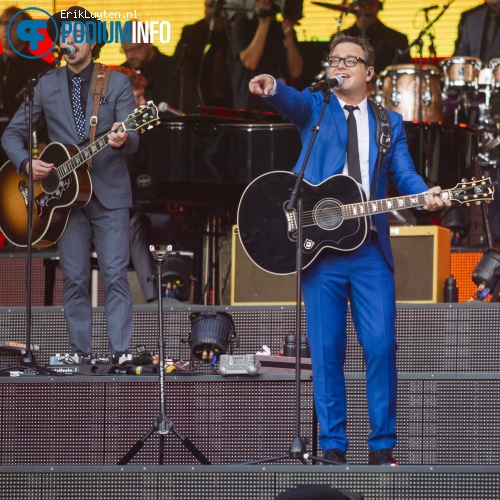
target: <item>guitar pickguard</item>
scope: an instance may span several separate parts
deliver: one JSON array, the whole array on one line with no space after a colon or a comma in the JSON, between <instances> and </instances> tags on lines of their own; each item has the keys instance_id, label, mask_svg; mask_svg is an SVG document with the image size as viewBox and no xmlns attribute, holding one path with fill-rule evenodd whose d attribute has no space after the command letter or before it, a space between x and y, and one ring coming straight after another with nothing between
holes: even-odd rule
<instances>
[{"instance_id":1,"label":"guitar pickguard","mask_svg":"<svg viewBox=\"0 0 500 500\"><path fill-rule=\"evenodd\" d=\"M41 219L45 216L45 209L49 210L49 206L54 200L58 200L62 199L66 191L68 191L71 186L72 181L71 177L67 177L60 180L58 188L54 192L50 193L46 193L44 192L38 196L37 196L35 201L38 207L38 214Z\"/></svg>"}]
</instances>

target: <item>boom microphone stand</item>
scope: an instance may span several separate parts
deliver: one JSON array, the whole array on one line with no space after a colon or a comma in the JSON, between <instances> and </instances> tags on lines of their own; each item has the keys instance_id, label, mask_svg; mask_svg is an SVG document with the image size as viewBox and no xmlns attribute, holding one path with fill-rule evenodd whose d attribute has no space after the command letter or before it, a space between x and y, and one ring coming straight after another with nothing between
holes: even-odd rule
<instances>
[{"instance_id":1,"label":"boom microphone stand","mask_svg":"<svg viewBox=\"0 0 500 500\"><path fill-rule=\"evenodd\" d=\"M42 77L49 71L60 66L61 60L61 55L54 57L54 61L34 78L28 81L15 97L19 100L24 100L27 105L28 111L28 143L29 161L28 184L27 209L28 224L27 225L27 247L26 280L27 297L26 304L26 339L25 348L20 351L19 365L2 368L0 372L9 371L19 371L31 375L62 375L52 370L40 367L36 365L34 356L32 350L31 335L32 323L32 307L31 303L32 295L32 233L34 202L33 165L33 110L34 88Z\"/></svg>"},{"instance_id":2,"label":"boom microphone stand","mask_svg":"<svg viewBox=\"0 0 500 500\"><path fill-rule=\"evenodd\" d=\"M315 462L319 461L324 463L338 465L335 462L308 454L305 443L300 435L301 429L301 351L300 347L301 333L301 310L302 296L301 292L303 261L302 249L303 231L303 207L301 195L305 169L315 141L326 108L329 103L333 89L328 86L324 93L323 106L316 124L312 129L312 136L300 170L297 175L296 181L285 209L292 214L295 208L297 214L296 223L297 228L296 251L296 319L295 382L296 409L295 416L295 436L290 446L288 453L275 456L242 463L241 465L250 465L286 459L296 459L306 465L308 458ZM327 84L330 85L330 79Z\"/></svg>"},{"instance_id":3,"label":"boom microphone stand","mask_svg":"<svg viewBox=\"0 0 500 500\"><path fill-rule=\"evenodd\" d=\"M151 427L129 450L117 463L117 465L127 465L132 458L140 451L149 437L156 431L160 434L159 465L163 465L164 455L164 444L165 436L171 431L193 455L201 463L205 465L212 464L195 445L187 438L182 436L176 429L172 420L166 415L165 406L165 397L164 393L165 381L164 354L163 324L162 317L163 310L162 305L162 264L172 252L172 245L168 246L166 251L161 255L157 253L154 246L150 245L149 249L152 256L157 263L157 275L156 273L158 292L158 315L159 335L158 339L159 345L159 388L160 412Z\"/></svg>"}]
</instances>

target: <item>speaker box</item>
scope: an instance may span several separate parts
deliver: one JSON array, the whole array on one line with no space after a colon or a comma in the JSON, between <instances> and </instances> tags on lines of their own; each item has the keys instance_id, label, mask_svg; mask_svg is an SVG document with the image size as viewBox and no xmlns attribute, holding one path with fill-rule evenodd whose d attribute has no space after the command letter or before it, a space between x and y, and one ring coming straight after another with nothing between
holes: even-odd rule
<instances>
[{"instance_id":1,"label":"speaker box","mask_svg":"<svg viewBox=\"0 0 500 500\"><path fill-rule=\"evenodd\" d=\"M395 226L390 228L391 242L395 265L396 301L401 302L411 302L434 303L443 301L443 290L446 278L450 275L451 258L450 239L450 230L439 226Z\"/></svg>"},{"instance_id":2,"label":"speaker box","mask_svg":"<svg viewBox=\"0 0 500 500\"><path fill-rule=\"evenodd\" d=\"M397 302L442 302L444 282L450 273L450 230L438 226L403 226L391 228L391 242L395 263L396 298ZM261 270L249 259L240 242L234 225L232 241L231 290L231 305L295 305L296 285L296 274L283 276L274 275Z\"/></svg>"}]
</instances>

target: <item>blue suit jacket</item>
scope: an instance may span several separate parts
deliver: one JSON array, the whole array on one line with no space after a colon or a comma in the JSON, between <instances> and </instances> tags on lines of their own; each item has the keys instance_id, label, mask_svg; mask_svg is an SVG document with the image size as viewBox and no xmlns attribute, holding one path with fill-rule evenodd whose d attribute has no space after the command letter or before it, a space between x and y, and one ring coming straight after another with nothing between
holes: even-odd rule
<instances>
[{"instance_id":1,"label":"blue suit jacket","mask_svg":"<svg viewBox=\"0 0 500 500\"><path fill-rule=\"evenodd\" d=\"M59 142L65 144L77 144L81 150L89 144L90 128L89 119L92 114L94 100L90 94L87 99L85 137L80 143L77 132L70 99L67 76L67 67L52 70L41 78L35 89L33 116L35 127L44 114L47 124L48 134L50 142ZM94 156L90 173L93 191L99 200L108 209L131 207L132 203L131 185L124 154L129 154L136 151L139 141L138 132L130 132L124 147L120 152L108 146ZM111 130L115 121L123 122L135 107L135 99L127 76L111 70L107 93L101 100L98 115L96 138ZM22 162L29 156L26 147L26 131L24 121L24 107L21 105L2 136L2 145L14 166L19 169Z\"/></svg>"},{"instance_id":2,"label":"blue suit jacket","mask_svg":"<svg viewBox=\"0 0 500 500\"><path fill-rule=\"evenodd\" d=\"M347 123L344 112L333 93L324 115L316 140L305 170L305 179L312 184L318 184L335 174L342 174L346 159L347 139ZM392 128L392 137L391 146L380 172L377 190L377 198L386 198L389 180L393 182L400 194L405 195L422 193L428 189L424 181L416 172L408 149L401 115L389 110L389 115ZM324 93L310 93L307 89L300 92L277 81L277 93L266 100L298 127L302 142L302 150L294 170L298 172L302 165L312 134L311 128L316 124L323 105ZM388 214L376 214L374 220L384 254L391 268L395 269L390 245ZM369 116L370 143L369 160L370 182L373 189L375 182L376 161L378 152L375 134L376 130L376 121L369 105Z\"/></svg>"}]
</instances>

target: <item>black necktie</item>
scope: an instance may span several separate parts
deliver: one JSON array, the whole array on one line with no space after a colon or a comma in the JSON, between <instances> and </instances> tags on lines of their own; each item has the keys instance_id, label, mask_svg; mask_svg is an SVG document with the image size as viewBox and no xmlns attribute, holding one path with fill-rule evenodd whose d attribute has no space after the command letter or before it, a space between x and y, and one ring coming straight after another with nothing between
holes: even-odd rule
<instances>
[{"instance_id":1,"label":"black necktie","mask_svg":"<svg viewBox=\"0 0 500 500\"><path fill-rule=\"evenodd\" d=\"M357 106L345 105L344 107L349 113L347 120L348 130L347 158L348 172L351 177L361 184L361 177L359 156L358 141L356 119L353 111L360 108Z\"/></svg>"}]
</instances>

